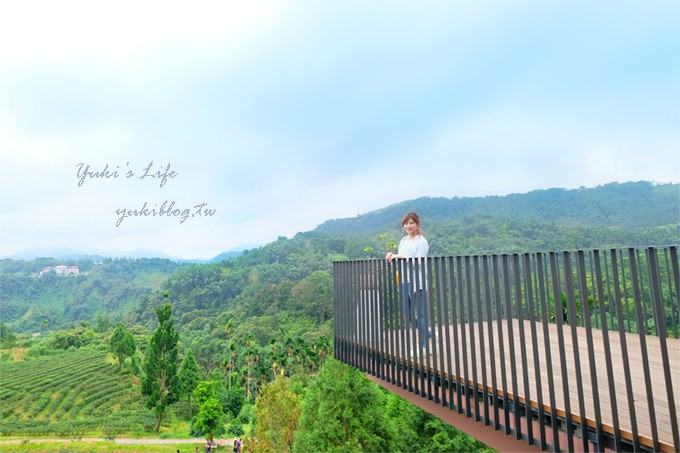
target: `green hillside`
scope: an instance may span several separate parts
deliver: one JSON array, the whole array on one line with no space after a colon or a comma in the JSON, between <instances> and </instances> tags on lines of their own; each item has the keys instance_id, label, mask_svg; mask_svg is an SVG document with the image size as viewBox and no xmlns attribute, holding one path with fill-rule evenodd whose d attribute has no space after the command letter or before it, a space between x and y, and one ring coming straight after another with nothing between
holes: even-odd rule
<instances>
[{"instance_id":1,"label":"green hillside","mask_svg":"<svg viewBox=\"0 0 680 453\"><path fill-rule=\"evenodd\" d=\"M359 235L378 234L388 225L398 222L407 211L417 211L430 225L465 218L489 217L504 219L518 219L572 225L580 225L594 228L601 227L635 229L677 224L680 219L680 184L655 184L641 180L640 182L612 183L593 188L536 190L523 194L512 194L505 196L438 198L421 198L396 204L352 218L329 220L314 230L321 233L338 233Z\"/></svg>"},{"instance_id":2,"label":"green hillside","mask_svg":"<svg viewBox=\"0 0 680 453\"><path fill-rule=\"evenodd\" d=\"M165 279L181 266L176 263L163 259L105 259L101 261L81 260L66 262L50 258L42 258L28 261L5 259L0 260L0 311L3 321L17 332L36 332L64 328L76 321L94 321L97 315L114 315L110 321L118 320L124 314L137 308L140 300L158 290ZM80 274L59 276L51 272L40 275L42 268L64 264L79 266Z\"/></svg>"}]
</instances>

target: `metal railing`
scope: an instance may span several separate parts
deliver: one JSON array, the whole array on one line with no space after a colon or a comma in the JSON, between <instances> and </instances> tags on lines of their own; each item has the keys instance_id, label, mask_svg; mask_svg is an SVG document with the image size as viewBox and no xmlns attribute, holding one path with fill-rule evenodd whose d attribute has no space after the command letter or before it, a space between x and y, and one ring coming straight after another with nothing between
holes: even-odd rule
<instances>
[{"instance_id":1,"label":"metal railing","mask_svg":"<svg viewBox=\"0 0 680 453\"><path fill-rule=\"evenodd\" d=\"M335 355L341 361L511 435L550 450L594 449L680 451L678 428L678 389L680 384L680 271L677 246L661 247L470 256L433 257L428 259L343 261L334 263Z\"/></svg>"}]
</instances>

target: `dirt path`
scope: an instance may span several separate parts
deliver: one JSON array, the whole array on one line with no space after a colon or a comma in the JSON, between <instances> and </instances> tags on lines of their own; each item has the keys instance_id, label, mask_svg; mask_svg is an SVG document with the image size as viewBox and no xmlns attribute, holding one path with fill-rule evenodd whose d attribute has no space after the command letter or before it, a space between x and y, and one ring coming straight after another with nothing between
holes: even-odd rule
<instances>
[{"instance_id":1,"label":"dirt path","mask_svg":"<svg viewBox=\"0 0 680 453\"><path fill-rule=\"evenodd\" d=\"M150 438L114 438L113 443L124 445L147 445L182 444L189 443L204 444L207 440L200 438L176 438L172 439ZM39 438L25 437L27 438L7 439L0 440L0 445L5 444L19 444L27 440L31 442L42 442L46 443L57 442L62 442L70 440L75 440L72 438ZM103 438L84 437L75 439L82 442L106 442L110 440ZM227 446L233 446L233 439L216 439L215 441L220 447Z\"/></svg>"}]
</instances>

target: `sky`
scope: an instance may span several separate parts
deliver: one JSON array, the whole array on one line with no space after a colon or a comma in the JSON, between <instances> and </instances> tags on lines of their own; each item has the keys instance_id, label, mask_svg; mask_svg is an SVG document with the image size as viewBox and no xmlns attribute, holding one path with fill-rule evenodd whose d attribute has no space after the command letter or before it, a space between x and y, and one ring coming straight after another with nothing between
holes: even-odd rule
<instances>
[{"instance_id":1,"label":"sky","mask_svg":"<svg viewBox=\"0 0 680 453\"><path fill-rule=\"evenodd\" d=\"M553 188L569 189L630 181L680 183L680 1L507 0L491 1L271 1L113 2L24 0L0 5L0 258L66 248L88 254L152 249L180 259L209 259L225 251L251 248L313 229L325 220L352 217L418 197L479 197Z\"/></svg>"}]
</instances>

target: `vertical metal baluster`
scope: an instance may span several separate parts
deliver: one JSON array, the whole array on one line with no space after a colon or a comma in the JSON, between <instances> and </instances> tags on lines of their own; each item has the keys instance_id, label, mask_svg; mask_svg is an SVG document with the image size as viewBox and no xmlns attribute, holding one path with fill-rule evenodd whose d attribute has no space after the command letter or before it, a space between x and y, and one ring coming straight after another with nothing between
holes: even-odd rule
<instances>
[{"instance_id":1,"label":"vertical metal baluster","mask_svg":"<svg viewBox=\"0 0 680 453\"><path fill-rule=\"evenodd\" d=\"M394 373L395 358L394 347L394 301L389 283L390 279L389 266L385 260L381 260L379 265L380 271L380 280L379 284L381 289L381 299L384 315L384 331L380 334L385 338L384 349L380 352L384 355L386 364L385 371L385 379L388 383L395 384Z\"/></svg>"},{"instance_id":2,"label":"vertical metal baluster","mask_svg":"<svg viewBox=\"0 0 680 453\"><path fill-rule=\"evenodd\" d=\"M579 414L581 421L581 430L584 450L588 453L589 447L587 437L588 431L584 400L584 393L578 335L577 326L578 322L577 317L578 312L576 307L574 278L570 252L565 251L563 254L564 258L564 268L566 292L567 304L567 313L569 321L571 333L571 339L573 347L573 352L575 373L579 407Z\"/></svg>"},{"instance_id":3,"label":"vertical metal baluster","mask_svg":"<svg viewBox=\"0 0 680 453\"><path fill-rule=\"evenodd\" d=\"M354 312L355 316L354 323L354 340L353 344L354 348L354 356L358 369L363 370L363 355L361 345L363 332L360 314L362 307L360 293L358 287L359 283L360 267L360 262L356 262L352 264L354 267L351 280L352 284L352 298L355 308Z\"/></svg>"},{"instance_id":4,"label":"vertical metal baluster","mask_svg":"<svg viewBox=\"0 0 680 453\"><path fill-rule=\"evenodd\" d=\"M484 413L484 419L485 425L489 425L490 419L488 399L488 388L486 367L487 361L484 340L484 309L482 290L482 282L486 276L485 274L480 276L480 257L476 255L474 258L474 269L475 303L477 310L477 318L478 334L480 349L480 357L482 380L482 397Z\"/></svg>"},{"instance_id":5,"label":"vertical metal baluster","mask_svg":"<svg viewBox=\"0 0 680 453\"><path fill-rule=\"evenodd\" d=\"M457 257L456 264L457 264L458 284L458 299L461 339L461 343L463 371L463 388L466 404L465 403L466 416L471 417L471 412L469 396L469 377L468 370L467 345L465 323L469 322L469 317L465 310L465 306L464 302L465 294L464 276L466 275L463 270L463 257Z\"/></svg>"},{"instance_id":6,"label":"vertical metal baluster","mask_svg":"<svg viewBox=\"0 0 680 453\"><path fill-rule=\"evenodd\" d=\"M374 276L376 297L378 302L378 308L377 306L379 327L378 336L379 347L377 352L380 360L381 370L381 380L388 382L391 380L391 358L389 353L390 343L389 335L391 328L391 323L390 319L391 313L391 306L388 291L385 282L385 261L380 259L375 261L374 266Z\"/></svg>"},{"instance_id":7,"label":"vertical metal baluster","mask_svg":"<svg viewBox=\"0 0 680 453\"><path fill-rule=\"evenodd\" d=\"M400 295L397 283L398 268L396 260L386 265L388 270L388 281L387 283L390 289L390 300L393 305L393 350L394 369L393 382L399 387L404 387L402 375L404 367L404 357L403 353L404 345L402 331L402 313Z\"/></svg>"},{"instance_id":8,"label":"vertical metal baluster","mask_svg":"<svg viewBox=\"0 0 680 453\"><path fill-rule=\"evenodd\" d=\"M371 292L373 300L374 328L372 337L375 375L384 381L385 372L384 365L383 342L382 302L379 294L378 277L378 260L370 260L370 267L371 270L370 277Z\"/></svg>"},{"instance_id":9,"label":"vertical metal baluster","mask_svg":"<svg viewBox=\"0 0 680 453\"><path fill-rule=\"evenodd\" d=\"M419 359L416 364L416 368L420 379L419 395L424 397L429 398L429 379L426 379L426 372L428 368L427 363L428 359L421 347L421 338L422 334L421 323L427 323L425 316L426 308L424 300L421 300L420 283L421 285L419 268L420 262L420 258L410 258L412 274L412 288L411 292L412 296L412 304L414 315L415 324L414 329L414 343L417 343L417 356ZM421 303L424 307L422 315L424 320L419 320Z\"/></svg>"},{"instance_id":10,"label":"vertical metal baluster","mask_svg":"<svg viewBox=\"0 0 680 453\"><path fill-rule=\"evenodd\" d=\"M577 264L577 270L579 286L579 292L581 293L582 309L585 324L587 348L591 379L591 384L593 399L593 408L595 413L597 448L600 451L604 451L604 440L602 428L602 423L597 373L597 369L595 361L593 336L591 325L591 315L589 305L588 290L586 276L585 255L583 251L576 252ZM585 439L587 442L587 435L585 435Z\"/></svg>"},{"instance_id":11,"label":"vertical metal baluster","mask_svg":"<svg viewBox=\"0 0 680 453\"><path fill-rule=\"evenodd\" d=\"M517 321L519 333L521 362L522 366L522 373L525 403L525 417L527 420L527 440L530 445L534 445L531 404L531 395L528 371L528 362L527 358L524 319L524 311L523 306L525 301L522 295L522 284L521 279L522 275L519 257L519 254L513 254L512 259L515 293L515 298L517 309ZM519 414L519 406L516 409Z\"/></svg>"},{"instance_id":12,"label":"vertical metal baluster","mask_svg":"<svg viewBox=\"0 0 680 453\"><path fill-rule=\"evenodd\" d=\"M348 330L348 352L351 361L355 366L359 365L356 353L356 342L358 341L357 332L358 327L356 321L355 313L358 308L357 301L353 292L354 277L356 273L356 263L353 262L349 264L346 270L347 281L346 285L348 306L347 308L348 314L347 326Z\"/></svg>"},{"instance_id":13,"label":"vertical metal baluster","mask_svg":"<svg viewBox=\"0 0 680 453\"><path fill-rule=\"evenodd\" d=\"M443 328L439 335L439 347L442 357L441 363L442 375L442 405L452 409L453 387L451 368L451 335L449 329L450 324L449 313L448 294L446 290L448 285L446 275L446 260L443 258L437 258L437 279L440 283L437 286L437 298L441 312Z\"/></svg>"},{"instance_id":14,"label":"vertical metal baluster","mask_svg":"<svg viewBox=\"0 0 680 453\"><path fill-rule=\"evenodd\" d=\"M605 306L605 293L604 291L600 252L594 249L593 254L595 280L597 283L597 295L599 302L599 310L604 350L608 384L608 390L612 413L615 447L615 451L622 451L622 446L620 436L620 431L616 393L616 388L612 360L612 355L609 338L609 331L607 323L607 312Z\"/></svg>"},{"instance_id":15,"label":"vertical metal baluster","mask_svg":"<svg viewBox=\"0 0 680 453\"><path fill-rule=\"evenodd\" d=\"M403 345L401 333L402 327L402 323L401 304L396 280L397 276L397 267L395 261L385 264L388 270L387 277L387 283L390 293L390 301L392 305L392 318L393 322L391 336L392 336L393 370L393 383L399 387L402 387L402 377L401 373L403 368Z\"/></svg>"},{"instance_id":16,"label":"vertical metal baluster","mask_svg":"<svg viewBox=\"0 0 680 453\"><path fill-rule=\"evenodd\" d=\"M459 285L457 281L461 279L461 276L458 264L460 257L454 257L455 267L455 280L452 279L452 296L452 306L454 317L455 357L456 381L458 412L462 414L463 406L462 399L463 385L461 357L462 353L461 351L462 347L459 334L459 328L463 329L462 323L464 314L460 313L458 301L458 289Z\"/></svg>"},{"instance_id":17,"label":"vertical metal baluster","mask_svg":"<svg viewBox=\"0 0 680 453\"><path fill-rule=\"evenodd\" d=\"M551 425L553 436L553 451L560 451L559 436L559 428L556 404L555 391L555 387L553 375L553 369L550 338L549 331L549 309L547 301L549 293L549 288L546 280L548 275L547 266L547 260L544 261L543 254L539 253L536 255L537 263L538 280L541 308L541 316L543 327L544 347L544 351L546 359L546 372L548 380L548 385L551 414Z\"/></svg>"},{"instance_id":18,"label":"vertical metal baluster","mask_svg":"<svg viewBox=\"0 0 680 453\"><path fill-rule=\"evenodd\" d=\"M472 274L472 266L470 256L465 256L466 280L467 317L468 323L471 364L471 372L472 376L470 381L470 377L468 374L468 393L471 393L472 400L474 407L474 417L476 422L480 420L479 411L479 401L477 395L477 366L475 334L474 330L475 320L473 305Z\"/></svg>"},{"instance_id":19,"label":"vertical metal baluster","mask_svg":"<svg viewBox=\"0 0 680 453\"><path fill-rule=\"evenodd\" d=\"M444 304L445 296L443 293L442 268L443 263L441 258L437 257L430 259L434 268L433 275L432 289L436 303L437 310L436 323L437 333L436 337L437 341L433 337L433 350L436 355L434 360L435 382L435 393L437 396L437 402L443 406L447 406L445 371L446 367L445 362L445 357L443 349L443 325L446 325L444 320L447 316L444 311L445 303Z\"/></svg>"},{"instance_id":20,"label":"vertical metal baluster","mask_svg":"<svg viewBox=\"0 0 680 453\"><path fill-rule=\"evenodd\" d=\"M626 331L631 329L628 321L628 327L625 326L625 321L623 313L623 304L620 302L622 297L620 288L624 287L624 298L627 298L626 293L625 265L624 264L623 255L612 249L610 253L612 266L612 277L615 294L618 325L619 339L621 346L623 369L626 386L626 390L633 442L633 447L635 451L639 451L640 447L634 396L630 371L631 369L626 339ZM619 278L619 264L623 272L620 280ZM626 308L628 308L628 304L626 299Z\"/></svg>"},{"instance_id":21,"label":"vertical metal baluster","mask_svg":"<svg viewBox=\"0 0 680 453\"><path fill-rule=\"evenodd\" d=\"M341 341L340 342L340 347L334 354L336 358L347 362L349 358L347 354L347 343L349 339L349 335L347 321L350 318L347 315L347 307L349 299L347 292L347 275L346 277L348 263L335 263L337 267L340 277L334 285L336 293L338 294L338 300L335 304L336 309L335 316L337 316L337 312L343 314L338 323Z\"/></svg>"},{"instance_id":22,"label":"vertical metal baluster","mask_svg":"<svg viewBox=\"0 0 680 453\"><path fill-rule=\"evenodd\" d=\"M358 368L359 364L356 345L358 340L357 333L357 326L355 313L358 307L356 298L353 290L353 286L356 272L356 263L350 262L347 271L347 285L348 317L348 352L352 364Z\"/></svg>"},{"instance_id":23,"label":"vertical metal baluster","mask_svg":"<svg viewBox=\"0 0 680 453\"><path fill-rule=\"evenodd\" d=\"M405 345L404 356L406 365L404 369L405 382L407 386L408 391L413 392L415 391L412 360L410 352L411 346L411 341L412 319L410 318L412 314L408 304L409 291L405 282L409 279L408 272L408 267L405 259L398 260L399 265L400 285L400 302L404 315L403 319L404 325L403 333L405 340L403 344Z\"/></svg>"},{"instance_id":24,"label":"vertical metal baluster","mask_svg":"<svg viewBox=\"0 0 680 453\"><path fill-rule=\"evenodd\" d=\"M360 263L361 269L359 275L359 296L362 304L361 311L361 323L363 331L361 346L363 361L363 371L370 374L371 368L370 339L370 325L371 321L370 316L370 291L367 290L368 261L363 259Z\"/></svg>"},{"instance_id":25,"label":"vertical metal baluster","mask_svg":"<svg viewBox=\"0 0 680 453\"><path fill-rule=\"evenodd\" d=\"M502 263L504 295L508 335L509 354L511 369L512 392L513 402L514 426L514 434L517 439L522 439L522 433L519 409L519 404L516 361L516 356L514 340L515 336L514 333L513 318L512 293L510 283L510 273L509 258L507 254L502 254Z\"/></svg>"},{"instance_id":26,"label":"vertical metal baluster","mask_svg":"<svg viewBox=\"0 0 680 453\"><path fill-rule=\"evenodd\" d=\"M423 372L427 385L427 396L428 400L434 400L436 396L435 393L434 373L436 373L436 355L433 349L435 345L430 346L429 336L429 332L434 332L434 312L432 295L430 259L422 258L417 258L421 271L417 274L423 278L420 283L422 286L422 291L419 297L422 298L420 303L424 306L423 312L425 328L420 330L420 334L425 338L426 351L428 352L423 359Z\"/></svg>"},{"instance_id":27,"label":"vertical metal baluster","mask_svg":"<svg viewBox=\"0 0 680 453\"><path fill-rule=\"evenodd\" d=\"M565 409L565 420L567 435L568 451L574 451L574 434L572 420L570 395L569 390L569 380L566 363L566 354L563 328L564 324L564 315L563 310L561 285L559 277L560 273L558 256L555 252L551 252L550 255L553 290L554 306L560 356L561 373L564 398L563 398Z\"/></svg>"},{"instance_id":28,"label":"vertical metal baluster","mask_svg":"<svg viewBox=\"0 0 680 453\"><path fill-rule=\"evenodd\" d=\"M362 269L359 278L360 297L363 303L362 310L362 327L364 330L362 345L362 350L364 358L364 371L370 374L372 369L372 358L370 341L371 333L371 323L372 323L370 307L370 291L368 288L368 266L369 262L366 260L362 260L361 265Z\"/></svg>"},{"instance_id":29,"label":"vertical metal baluster","mask_svg":"<svg viewBox=\"0 0 680 453\"><path fill-rule=\"evenodd\" d=\"M370 260L365 260L362 262L363 266L362 272L360 275L360 286L364 304L363 311L365 316L363 319L363 323L365 331L363 346L365 357L366 369L366 373L374 375L374 366L372 340L373 331L372 306L372 300L370 288Z\"/></svg>"},{"instance_id":30,"label":"vertical metal baluster","mask_svg":"<svg viewBox=\"0 0 680 453\"><path fill-rule=\"evenodd\" d=\"M670 418L670 424L672 431L674 446L680 448L680 437L678 431L678 420L675 405L674 395L671 375L667 344L667 332L662 300L663 296L661 288L660 273L658 263L658 255L654 247L647 248L647 258L650 269L650 286L652 298L652 305L656 314L657 324L657 330L662 361L668 401Z\"/></svg>"},{"instance_id":31,"label":"vertical metal baluster","mask_svg":"<svg viewBox=\"0 0 680 453\"><path fill-rule=\"evenodd\" d=\"M334 359L342 360L340 352L340 340L342 333L340 322L341 322L340 299L339 287L340 283L338 262L332 262L333 270L333 312L334 316L333 320L334 332L333 345Z\"/></svg>"},{"instance_id":32,"label":"vertical metal baluster","mask_svg":"<svg viewBox=\"0 0 680 453\"><path fill-rule=\"evenodd\" d=\"M387 306L382 286L382 260L375 260L373 263L373 270L374 292L376 300L377 325L376 340L377 346L376 351L379 367L379 372L378 377L383 381L387 380L387 367L388 365L386 352L387 348L387 343L386 334L390 324L387 320Z\"/></svg>"},{"instance_id":33,"label":"vertical metal baluster","mask_svg":"<svg viewBox=\"0 0 680 453\"><path fill-rule=\"evenodd\" d=\"M531 256L528 252L523 255L524 282L527 304L529 312L529 322L531 333L531 340L535 372L534 373L536 386L537 412L537 416L539 423L540 433L540 446L542 450L546 449L546 435L545 430L542 385L540 359L538 345L536 319L534 307L534 281L532 271L532 265ZM527 414L528 424L531 425L532 421L532 413L530 401L527 402L528 409ZM528 374L528 370L525 370L525 374Z\"/></svg>"},{"instance_id":34,"label":"vertical metal baluster","mask_svg":"<svg viewBox=\"0 0 680 453\"><path fill-rule=\"evenodd\" d=\"M388 284L392 288L391 293L391 300L393 304L394 320L394 335L395 371L395 384L399 387L405 387L403 376L404 368L404 339L402 334L403 330L403 316L401 304L400 293L397 282L398 270L398 264L395 260L388 264L389 274L389 280Z\"/></svg>"},{"instance_id":35,"label":"vertical metal baluster","mask_svg":"<svg viewBox=\"0 0 680 453\"><path fill-rule=\"evenodd\" d=\"M360 296L363 302L362 311L363 316L362 321L363 334L362 349L364 360L364 371L370 372L372 369L372 362L371 345L370 341L371 337L371 327L372 321L371 317L370 290L368 290L368 266L369 262L363 259L360 263L362 268L359 277Z\"/></svg>"},{"instance_id":36,"label":"vertical metal baluster","mask_svg":"<svg viewBox=\"0 0 680 453\"><path fill-rule=\"evenodd\" d=\"M501 368L502 393L504 414L504 426L506 434L510 434L511 430L510 423L508 389L507 385L506 358L504 345L503 322L504 315L503 312L503 306L501 294L501 290L500 275L502 271L499 267L501 257L497 255L493 255L493 268L496 306L497 318L497 326L499 341L499 353L502 360L500 360Z\"/></svg>"},{"instance_id":37,"label":"vertical metal baluster","mask_svg":"<svg viewBox=\"0 0 680 453\"><path fill-rule=\"evenodd\" d=\"M351 327L351 332L352 338L350 343L351 349L350 354L352 362L358 369L360 367L357 343L359 340L359 327L357 324L357 317L356 313L359 308L359 304L355 293L354 286L356 281L357 267L357 263L355 262L350 263L349 282L349 300L350 304L349 320Z\"/></svg>"},{"instance_id":38,"label":"vertical metal baluster","mask_svg":"<svg viewBox=\"0 0 680 453\"><path fill-rule=\"evenodd\" d=\"M451 257L448 259L449 279L448 283L449 287L451 318L453 333L453 340L454 350L453 361L455 372L455 385L457 397L455 407L458 413L462 412L461 379L460 375L459 356L458 319L457 313L456 294L456 279L458 275L455 272L455 258ZM451 400L453 403L453 395L451 395Z\"/></svg>"},{"instance_id":39,"label":"vertical metal baluster","mask_svg":"<svg viewBox=\"0 0 680 453\"><path fill-rule=\"evenodd\" d=\"M484 300L486 305L489 354L491 376L492 398L494 427L496 430L500 429L499 413L498 406L498 390L496 372L496 368L495 345L493 329L493 321L494 317L492 309L491 300L492 295L490 282L492 277L489 265L489 255L482 257L484 280Z\"/></svg>"},{"instance_id":40,"label":"vertical metal baluster","mask_svg":"<svg viewBox=\"0 0 680 453\"><path fill-rule=\"evenodd\" d=\"M416 295L418 291L417 286L417 274L414 263L415 259L407 258L409 269L409 280L411 287L409 292L411 299L411 309L413 317L412 328L411 332L412 346L415 351L415 355L413 365L414 380L417 394L424 397L424 391L425 383L422 371L424 360L420 349L418 307L420 303Z\"/></svg>"},{"instance_id":41,"label":"vertical metal baluster","mask_svg":"<svg viewBox=\"0 0 680 453\"><path fill-rule=\"evenodd\" d=\"M401 364L402 386L409 391L412 391L410 378L409 345L409 340L407 318L408 314L406 310L404 299L406 293L404 282L405 277L404 260L395 260L396 272L398 276L398 282L395 278L395 283L398 293L398 301L399 313L401 314L400 321L400 328L399 333L401 340Z\"/></svg>"},{"instance_id":42,"label":"vertical metal baluster","mask_svg":"<svg viewBox=\"0 0 680 453\"><path fill-rule=\"evenodd\" d=\"M341 325L341 330L343 334L341 352L342 350L342 358L349 363L353 364L349 351L349 346L351 339L350 327L349 323L351 319L351 301L350 296L348 293L348 278L347 276L350 263L341 263L339 267L341 275L339 292L341 292L341 311L344 315Z\"/></svg>"},{"instance_id":43,"label":"vertical metal baluster","mask_svg":"<svg viewBox=\"0 0 680 453\"><path fill-rule=\"evenodd\" d=\"M629 256L631 271L631 279L633 286L633 296L636 314L642 359L642 365L644 373L647 401L653 440L653 447L656 452L660 450L652 389L649 362L646 341L646 333L643 328L647 326L646 320L644 318L644 309L642 299L640 277L637 264L639 256L633 248L629 248Z\"/></svg>"},{"instance_id":44,"label":"vertical metal baluster","mask_svg":"<svg viewBox=\"0 0 680 453\"><path fill-rule=\"evenodd\" d=\"M361 306L361 314L359 318L361 327L361 339L360 346L362 361L362 372L370 371L371 363L370 357L369 340L370 331L369 330L370 324L369 297L369 292L365 289L367 286L367 260L363 260L358 263L360 267L357 284L358 283L359 298Z\"/></svg>"},{"instance_id":45,"label":"vertical metal baluster","mask_svg":"<svg viewBox=\"0 0 680 453\"><path fill-rule=\"evenodd\" d=\"M386 285L388 289L388 298L390 306L391 318L390 341L390 354L392 362L391 383L400 386L401 381L400 376L401 357L400 354L400 339L399 334L401 319L399 309L399 303L396 288L396 271L394 263L387 263L385 260L386 278Z\"/></svg>"}]
</instances>

